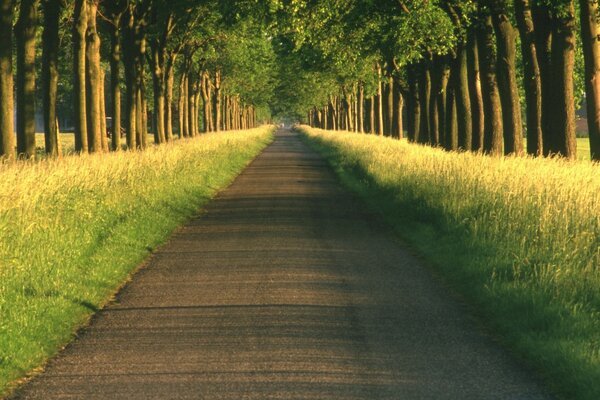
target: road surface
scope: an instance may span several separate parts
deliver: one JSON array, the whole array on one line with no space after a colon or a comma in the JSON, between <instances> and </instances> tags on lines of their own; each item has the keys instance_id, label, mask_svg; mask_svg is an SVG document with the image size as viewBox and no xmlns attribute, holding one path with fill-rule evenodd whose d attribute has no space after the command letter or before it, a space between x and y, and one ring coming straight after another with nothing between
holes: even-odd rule
<instances>
[{"instance_id":1,"label":"road surface","mask_svg":"<svg viewBox=\"0 0 600 400\"><path fill-rule=\"evenodd\" d=\"M95 321L40 374L15 394L16 399L366 399L550 399L530 375L476 325L466 308L435 280L427 269L366 212L363 205L339 185L325 161L289 130L279 130L276 140L224 191L208 205L204 214L178 231L166 246L162 247L108 308L100 312Z\"/></svg>"}]
</instances>

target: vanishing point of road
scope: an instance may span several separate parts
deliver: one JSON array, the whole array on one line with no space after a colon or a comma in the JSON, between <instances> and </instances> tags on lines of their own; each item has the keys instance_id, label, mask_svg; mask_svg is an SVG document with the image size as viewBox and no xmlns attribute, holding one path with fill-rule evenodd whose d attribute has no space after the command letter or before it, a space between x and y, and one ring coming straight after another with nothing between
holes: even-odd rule
<instances>
[{"instance_id":1,"label":"vanishing point of road","mask_svg":"<svg viewBox=\"0 0 600 400\"><path fill-rule=\"evenodd\" d=\"M362 204L339 185L324 159L310 149L290 130L279 130L275 141L225 190L208 205L202 215L182 228L156 253L110 306L100 312L89 327L36 377L15 393L15 399L286 399L550 399L544 388L473 321L466 307L453 297L414 256L368 213Z\"/></svg>"}]
</instances>

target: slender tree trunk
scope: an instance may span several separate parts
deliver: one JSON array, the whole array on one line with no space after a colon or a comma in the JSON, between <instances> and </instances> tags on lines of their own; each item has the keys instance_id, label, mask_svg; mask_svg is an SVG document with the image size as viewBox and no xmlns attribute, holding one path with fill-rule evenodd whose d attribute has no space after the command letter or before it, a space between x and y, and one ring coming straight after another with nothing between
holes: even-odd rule
<instances>
[{"instance_id":1,"label":"slender tree trunk","mask_svg":"<svg viewBox=\"0 0 600 400\"><path fill-rule=\"evenodd\" d=\"M408 91L409 95L407 100L408 106L408 140L412 142L420 142L420 129L421 115L420 106L421 104L420 95L418 66L411 65L407 67L408 87Z\"/></svg>"},{"instance_id":2,"label":"slender tree trunk","mask_svg":"<svg viewBox=\"0 0 600 400\"><path fill-rule=\"evenodd\" d=\"M87 73L86 86L86 92L88 144L90 152L102 152L101 126L100 87L101 84L100 79L101 70L100 61L100 39L96 27L96 19L98 4L98 0L88 1L88 10L87 14L88 18L86 37L86 69Z\"/></svg>"},{"instance_id":3,"label":"slender tree trunk","mask_svg":"<svg viewBox=\"0 0 600 400\"><path fill-rule=\"evenodd\" d=\"M35 83L36 77L35 62L36 40L36 31L38 16L38 0L22 0L20 8L19 17L15 28L17 48L17 153L24 158L35 157L35 110L36 90Z\"/></svg>"},{"instance_id":4,"label":"slender tree trunk","mask_svg":"<svg viewBox=\"0 0 600 400\"><path fill-rule=\"evenodd\" d=\"M86 42L87 20L87 0L75 0L75 6L73 32L73 38L74 54L73 58L74 64L74 125L75 149L77 152L88 153L87 117L86 94Z\"/></svg>"},{"instance_id":5,"label":"slender tree trunk","mask_svg":"<svg viewBox=\"0 0 600 400\"><path fill-rule=\"evenodd\" d=\"M106 114L106 109L105 86L105 71L101 69L100 72L100 101L100 130L102 147L102 151L107 152L110 150L109 146L107 133Z\"/></svg>"},{"instance_id":6,"label":"slender tree trunk","mask_svg":"<svg viewBox=\"0 0 600 400\"><path fill-rule=\"evenodd\" d=\"M467 62L468 86L471 109L472 143L471 148L466 150L483 151L484 135L484 112L479 63L479 56L477 42L477 38L474 30L470 30L467 35Z\"/></svg>"},{"instance_id":7,"label":"slender tree trunk","mask_svg":"<svg viewBox=\"0 0 600 400\"><path fill-rule=\"evenodd\" d=\"M369 113L369 133L374 134L376 134L377 129L376 126L376 117L375 119L376 111L376 96L374 95L375 96L371 96L369 102L370 106Z\"/></svg>"},{"instance_id":8,"label":"slender tree trunk","mask_svg":"<svg viewBox=\"0 0 600 400\"><path fill-rule=\"evenodd\" d=\"M478 47L480 67L482 83L482 93L485 119L484 130L484 152L494 155L502 155L503 151L503 132L502 111L496 72L496 56L494 34L491 15L487 14L482 16L481 25L478 32Z\"/></svg>"},{"instance_id":9,"label":"slender tree trunk","mask_svg":"<svg viewBox=\"0 0 600 400\"><path fill-rule=\"evenodd\" d=\"M454 59L450 78L447 87L447 92L444 104L445 113L444 118L444 136L442 142L445 149L455 151L459 149L459 140L457 106L458 87L460 83L459 80L460 78L456 63L459 61Z\"/></svg>"},{"instance_id":10,"label":"slender tree trunk","mask_svg":"<svg viewBox=\"0 0 600 400\"><path fill-rule=\"evenodd\" d=\"M138 85L138 89L136 95L135 129L137 146L138 149L144 149L146 146L146 137L144 127L144 116L145 112L144 103L144 98L143 91L142 87Z\"/></svg>"},{"instance_id":11,"label":"slender tree trunk","mask_svg":"<svg viewBox=\"0 0 600 400\"><path fill-rule=\"evenodd\" d=\"M552 70L552 32L550 10L546 5L537 4L533 1L532 14L534 25L536 54L540 72L541 86L542 116L541 114L542 128L542 134L543 154L549 156L554 129L555 130L552 112L554 91L554 86Z\"/></svg>"},{"instance_id":12,"label":"slender tree trunk","mask_svg":"<svg viewBox=\"0 0 600 400\"><path fill-rule=\"evenodd\" d=\"M166 142L165 125L165 75L164 67L165 59L164 50L160 41L154 40L151 51L151 62L153 87L154 117L154 142L157 144L161 144Z\"/></svg>"},{"instance_id":13,"label":"slender tree trunk","mask_svg":"<svg viewBox=\"0 0 600 400\"><path fill-rule=\"evenodd\" d=\"M394 80L392 94L392 103L393 110L391 122L391 127L392 137L399 139L402 137L402 107L401 103L402 99L400 83L397 78L393 78Z\"/></svg>"},{"instance_id":14,"label":"slender tree trunk","mask_svg":"<svg viewBox=\"0 0 600 400\"><path fill-rule=\"evenodd\" d=\"M215 73L214 82L215 91L214 95L215 101L215 131L219 132L222 126L221 105L221 71L217 70Z\"/></svg>"},{"instance_id":15,"label":"slender tree trunk","mask_svg":"<svg viewBox=\"0 0 600 400\"><path fill-rule=\"evenodd\" d=\"M517 23L518 28L520 32L522 57L523 61L524 85L526 100L527 134L527 153L535 156L539 156L543 155L542 114L542 91L539 65L537 55L533 19L529 0L515 0L514 4Z\"/></svg>"},{"instance_id":16,"label":"slender tree trunk","mask_svg":"<svg viewBox=\"0 0 600 400\"><path fill-rule=\"evenodd\" d=\"M517 35L510 21L508 11L508 6L503 2L506 0L496 0L494 9L492 13L492 20L496 37L496 45L498 53L497 64L497 70L499 91L502 107L502 111L504 135L504 153L520 155L523 153L523 136L522 127L521 108L516 75L516 43Z\"/></svg>"},{"instance_id":17,"label":"slender tree trunk","mask_svg":"<svg viewBox=\"0 0 600 400\"><path fill-rule=\"evenodd\" d=\"M187 95L188 123L188 133L190 137L195 137L197 133L196 130L196 123L194 119L196 115L196 106L194 102L196 93L196 84L193 72L188 75Z\"/></svg>"},{"instance_id":18,"label":"slender tree trunk","mask_svg":"<svg viewBox=\"0 0 600 400\"><path fill-rule=\"evenodd\" d=\"M583 49L585 61L585 73L587 114L591 156L592 160L600 161L600 41L600 29L598 21L598 2L594 0L580 0L581 18L581 32Z\"/></svg>"},{"instance_id":19,"label":"slender tree trunk","mask_svg":"<svg viewBox=\"0 0 600 400\"><path fill-rule=\"evenodd\" d=\"M420 105L420 130L418 138L418 143L430 143L430 121L429 114L430 108L429 108L431 92L431 83L430 68L427 61L421 63L420 70L419 82L418 86L420 91L419 95Z\"/></svg>"},{"instance_id":20,"label":"slender tree trunk","mask_svg":"<svg viewBox=\"0 0 600 400\"><path fill-rule=\"evenodd\" d=\"M447 110L447 98L448 88L450 81L450 67L448 61L448 57L442 57L436 62L435 73L437 82L435 84L435 92L433 89L431 95L432 107L433 107L429 113L437 115L437 121L436 121L436 117L430 115L430 126L432 141L434 145L444 145L447 140L447 133L456 133L452 131L447 131L446 126L447 120L446 116ZM437 122L437 132L432 126Z\"/></svg>"},{"instance_id":21,"label":"slender tree trunk","mask_svg":"<svg viewBox=\"0 0 600 400\"><path fill-rule=\"evenodd\" d=\"M364 106L365 99L364 96L364 87L363 82L359 83L358 92L357 110L358 120L358 130L360 133L364 133L364 113L365 115Z\"/></svg>"},{"instance_id":22,"label":"slender tree trunk","mask_svg":"<svg viewBox=\"0 0 600 400\"><path fill-rule=\"evenodd\" d=\"M383 115L383 99L382 76L382 72L381 65L378 63L376 67L377 71L378 78L377 91L377 134L383 137L385 128L384 124Z\"/></svg>"},{"instance_id":23,"label":"slender tree trunk","mask_svg":"<svg viewBox=\"0 0 600 400\"><path fill-rule=\"evenodd\" d=\"M386 113L385 122L385 135L388 136L396 137L393 127L394 111L394 82L391 72L387 78L386 93L386 100L385 115Z\"/></svg>"},{"instance_id":24,"label":"slender tree trunk","mask_svg":"<svg viewBox=\"0 0 600 400\"><path fill-rule=\"evenodd\" d=\"M13 92L14 88L13 81L13 59L12 55L13 45L13 32L14 0L0 0L0 37L2 37L3 44L0 48L0 153L0 157L8 159L13 159L15 154L15 145L16 143L14 133L14 105Z\"/></svg>"},{"instance_id":25,"label":"slender tree trunk","mask_svg":"<svg viewBox=\"0 0 600 400\"><path fill-rule=\"evenodd\" d=\"M449 150L454 150L454 151L458 149L458 127L457 104L457 97L455 85L453 85L448 91L446 102L445 128L446 132L445 136L445 148Z\"/></svg>"},{"instance_id":26,"label":"slender tree trunk","mask_svg":"<svg viewBox=\"0 0 600 400\"><path fill-rule=\"evenodd\" d=\"M110 90L112 102L111 103L112 107L111 112L112 122L111 131L112 129L111 146L113 151L117 151L121 150L121 98L120 81L121 43L120 34L121 14L117 11L112 16L111 22L108 24L109 28L111 41L110 64Z\"/></svg>"},{"instance_id":27,"label":"slender tree trunk","mask_svg":"<svg viewBox=\"0 0 600 400\"><path fill-rule=\"evenodd\" d=\"M42 36L43 45L42 64L43 108L45 143L45 151L51 157L55 157L59 156L59 149L60 143L58 139L57 117L58 75L59 29L59 20L63 2L60 0L47 0L42 2L44 17L44 28Z\"/></svg>"},{"instance_id":28,"label":"slender tree trunk","mask_svg":"<svg viewBox=\"0 0 600 400\"><path fill-rule=\"evenodd\" d=\"M210 88L208 87L209 83L209 79L207 71L203 71L201 77L201 90L203 102L203 132L210 132L210 125L209 121L210 115L210 107L209 109L210 103L209 92Z\"/></svg>"},{"instance_id":29,"label":"slender tree trunk","mask_svg":"<svg viewBox=\"0 0 600 400\"><path fill-rule=\"evenodd\" d=\"M554 19L552 39L552 62L553 82L555 89L553 96L553 105L552 114L554 118L554 131L551 139L548 143L548 149L551 153L560 155L573 159L577 158L576 139L576 121L574 87L573 81L575 61L575 47L576 39L575 34L576 24L574 4L571 0L567 6L567 10L564 16L556 16Z\"/></svg>"},{"instance_id":30,"label":"slender tree trunk","mask_svg":"<svg viewBox=\"0 0 600 400\"><path fill-rule=\"evenodd\" d=\"M173 99L174 77L174 70L175 62L177 57L177 53L175 52L168 55L165 73L166 86L165 101L165 132L167 141L172 141L174 137L173 130L173 118L172 107Z\"/></svg>"},{"instance_id":31,"label":"slender tree trunk","mask_svg":"<svg viewBox=\"0 0 600 400\"><path fill-rule=\"evenodd\" d=\"M458 148L465 150L471 150L473 141L473 133L471 99L470 100L467 56L466 43L460 43L457 49L457 53L455 71L455 95L457 119L458 143Z\"/></svg>"},{"instance_id":32,"label":"slender tree trunk","mask_svg":"<svg viewBox=\"0 0 600 400\"><path fill-rule=\"evenodd\" d=\"M183 81L182 87L183 103L183 108L182 106L183 114L183 137L191 137L189 122L189 111L190 113L189 106L189 81L190 77L188 72L184 72L186 74L182 75Z\"/></svg>"},{"instance_id":33,"label":"slender tree trunk","mask_svg":"<svg viewBox=\"0 0 600 400\"><path fill-rule=\"evenodd\" d=\"M444 69L441 58L437 57L432 61L431 68L431 92L427 106L428 107L430 144L434 146L437 146L441 144L440 139L440 130L441 120L444 120L445 110L440 113L442 107L438 107L438 102L440 95L444 96L443 100L439 102L440 104L445 103L445 94L442 88L444 78Z\"/></svg>"}]
</instances>

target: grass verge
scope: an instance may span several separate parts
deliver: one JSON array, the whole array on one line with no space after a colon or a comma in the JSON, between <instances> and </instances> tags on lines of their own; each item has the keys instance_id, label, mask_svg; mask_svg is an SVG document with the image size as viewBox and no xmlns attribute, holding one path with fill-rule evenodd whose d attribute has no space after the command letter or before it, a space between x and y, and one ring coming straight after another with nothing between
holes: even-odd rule
<instances>
[{"instance_id":1,"label":"grass verge","mask_svg":"<svg viewBox=\"0 0 600 400\"><path fill-rule=\"evenodd\" d=\"M535 367L553 390L565 399L600 399L600 253L600 165L587 162L571 162L555 159L495 158L465 153L451 153L385 138L351 133L335 133L302 127L306 140L329 160L345 185L357 193L409 243L431 262L444 278L473 304L490 327L499 334L501 340Z\"/></svg>"},{"instance_id":2,"label":"grass verge","mask_svg":"<svg viewBox=\"0 0 600 400\"><path fill-rule=\"evenodd\" d=\"M244 132L233 132L203 135L198 138L151 148L143 152L124 152L99 155L66 157L62 159L28 163L0 164L0 325L0 397L7 394L14 382L42 364L70 340L77 329L88 321L91 315L105 304L153 248L165 241L173 230L193 215L220 189L227 185L272 139L272 129L268 127Z\"/></svg>"}]
</instances>

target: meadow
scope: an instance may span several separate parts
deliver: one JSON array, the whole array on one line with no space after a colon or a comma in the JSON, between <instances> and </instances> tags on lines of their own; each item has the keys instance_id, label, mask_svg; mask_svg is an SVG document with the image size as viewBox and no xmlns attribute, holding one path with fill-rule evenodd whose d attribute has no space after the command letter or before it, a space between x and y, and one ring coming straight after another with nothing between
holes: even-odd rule
<instances>
[{"instance_id":1,"label":"meadow","mask_svg":"<svg viewBox=\"0 0 600 400\"><path fill-rule=\"evenodd\" d=\"M438 149L371 135L331 132L302 127L305 139L328 159L345 185L357 192L382 219L393 227L402 240L417 251L446 283L472 306L479 318L504 345L529 364L556 393L565 398L593 400L600 398L600 254L600 165L585 161L567 161L559 159L497 158L467 153L451 153Z\"/></svg>"},{"instance_id":2,"label":"meadow","mask_svg":"<svg viewBox=\"0 0 600 400\"><path fill-rule=\"evenodd\" d=\"M164 242L175 228L194 215L221 188L227 185L272 139L273 128L265 127L243 132L214 133L140 151L64 157L60 159L0 164L0 328L0 397L8 392L15 382L40 366L73 338L78 328L85 324L93 313L105 305L154 248Z\"/></svg>"}]
</instances>

